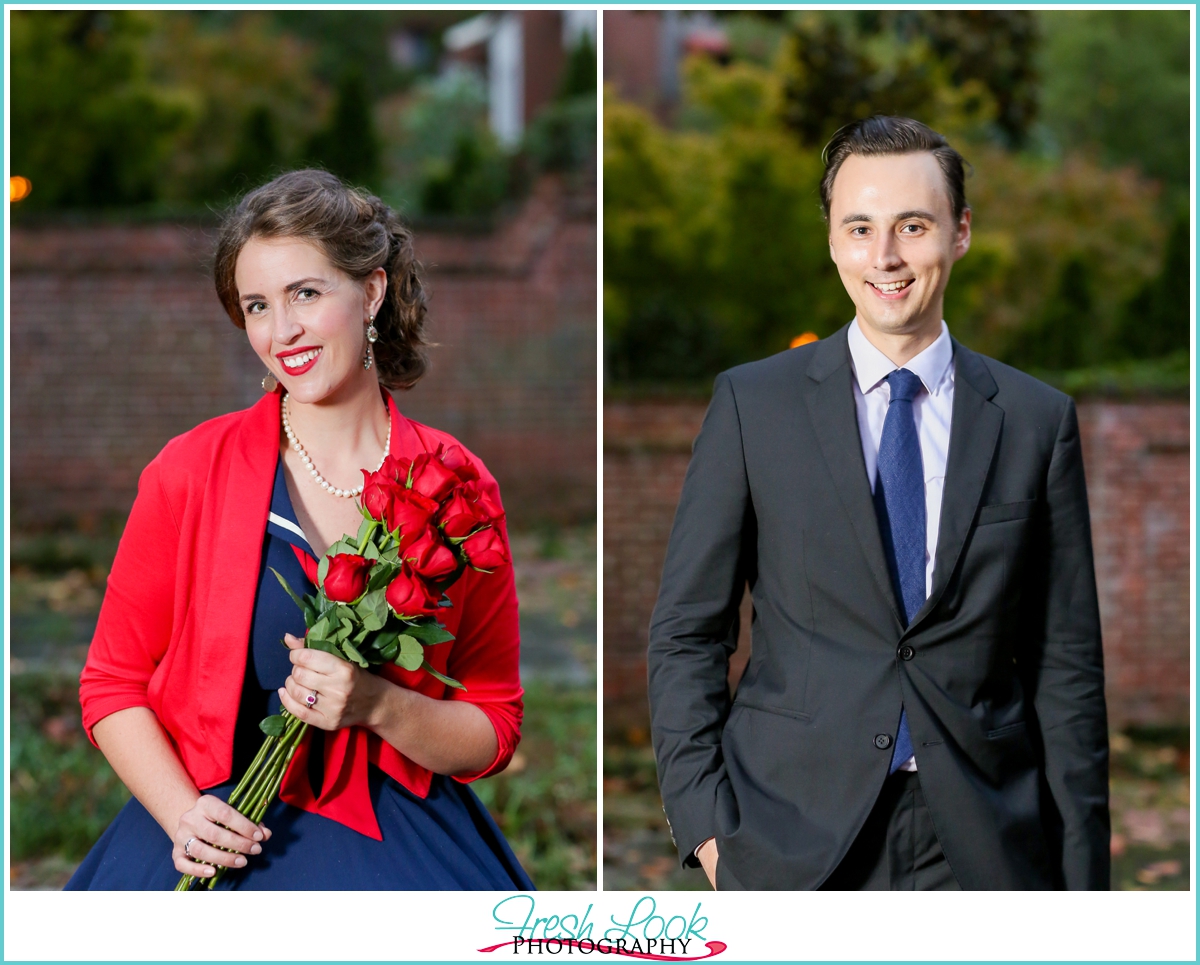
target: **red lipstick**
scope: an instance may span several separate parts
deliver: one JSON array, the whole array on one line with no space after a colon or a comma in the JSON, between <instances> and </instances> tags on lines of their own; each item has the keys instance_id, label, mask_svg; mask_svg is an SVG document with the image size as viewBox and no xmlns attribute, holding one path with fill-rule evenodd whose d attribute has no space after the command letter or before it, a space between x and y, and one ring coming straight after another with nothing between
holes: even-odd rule
<instances>
[{"instance_id":1,"label":"red lipstick","mask_svg":"<svg viewBox=\"0 0 1200 965\"><path fill-rule=\"evenodd\" d=\"M306 346L283 352L277 353L275 357L281 362L281 366L286 375L301 375L310 370L320 358L322 349L318 346ZM313 358L301 365L293 368L282 363L284 359L314 351L318 352Z\"/></svg>"}]
</instances>

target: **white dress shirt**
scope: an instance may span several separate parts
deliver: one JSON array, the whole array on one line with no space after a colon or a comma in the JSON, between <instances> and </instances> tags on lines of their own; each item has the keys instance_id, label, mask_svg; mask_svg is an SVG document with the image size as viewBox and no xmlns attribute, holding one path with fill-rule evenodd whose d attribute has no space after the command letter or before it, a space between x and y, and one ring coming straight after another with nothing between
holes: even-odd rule
<instances>
[{"instance_id":1,"label":"white dress shirt","mask_svg":"<svg viewBox=\"0 0 1200 965\"><path fill-rule=\"evenodd\" d=\"M921 379L925 392L919 392L913 401L913 413L922 457L926 508L926 595L931 592L950 435L954 393L953 349L947 326L943 320L941 334L933 343L903 366ZM848 328L848 342L854 376L854 395L865 466L872 494L876 485L878 450L890 399L890 386L885 378L899 367L867 340L857 319ZM915 756L901 766L905 770L916 770Z\"/></svg>"}]
</instances>

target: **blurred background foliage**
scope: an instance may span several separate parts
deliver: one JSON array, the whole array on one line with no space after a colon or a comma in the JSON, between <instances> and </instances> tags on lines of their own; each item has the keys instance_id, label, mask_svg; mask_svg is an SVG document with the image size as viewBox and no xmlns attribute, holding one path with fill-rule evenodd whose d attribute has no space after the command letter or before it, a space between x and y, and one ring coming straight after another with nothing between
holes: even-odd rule
<instances>
[{"instance_id":1,"label":"blurred background foliage","mask_svg":"<svg viewBox=\"0 0 1200 965\"><path fill-rule=\"evenodd\" d=\"M1186 391L1189 374L1189 24L1185 11L880 11L739 12L715 15L726 44L720 54L694 53L682 64L682 94L675 109L655 114L605 91L604 312L607 386L618 391L648 386L705 394L719 370L782 350L804 330L828 336L854 315L830 257L818 199L822 146L842 123L877 112L914 116L947 135L972 165L966 192L974 214L972 250L955 268L944 312L953 332L964 344L1076 391L1129 392Z\"/></svg>"},{"instance_id":2,"label":"blurred background foliage","mask_svg":"<svg viewBox=\"0 0 1200 965\"><path fill-rule=\"evenodd\" d=\"M574 48L559 95L528 127L520 145L502 148L489 128L486 81L478 70L442 64L441 32L471 12L382 10L271 11L19 10L11 20L12 172L35 172L33 193L13 214L23 218L47 211L139 210L151 216L203 214L286 169L315 164L371 189L410 217L477 217L490 215L525 192L534 177L545 170L577 170L595 156L595 51L586 33Z\"/></svg>"}]
</instances>

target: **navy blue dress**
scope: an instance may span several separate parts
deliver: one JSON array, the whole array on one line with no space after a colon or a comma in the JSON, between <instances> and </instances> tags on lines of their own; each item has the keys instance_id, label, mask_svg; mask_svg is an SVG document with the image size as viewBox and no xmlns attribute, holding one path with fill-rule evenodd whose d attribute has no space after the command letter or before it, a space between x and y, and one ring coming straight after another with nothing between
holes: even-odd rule
<instances>
[{"instance_id":1,"label":"navy blue dress","mask_svg":"<svg viewBox=\"0 0 1200 965\"><path fill-rule=\"evenodd\" d=\"M259 856L249 856L246 869L228 869L217 888L247 890L530 890L534 887L484 806L466 785L435 773L427 798L420 799L374 766L369 764L370 791L383 840L376 841L337 822L275 800L262 821L273 832ZM278 691L292 670L283 634L304 635L303 616L267 567L275 568L299 594L314 592L291 548L297 546L314 556L296 520L280 463L277 468L251 631L251 642L234 743L234 780L206 792L226 799L262 744L258 721L279 709ZM110 825L67 884L66 890L173 890L180 877L171 857L172 842L138 800L132 798ZM318 745L310 751L310 779L320 788L322 754ZM308 740L323 741L323 732L310 728Z\"/></svg>"}]
</instances>

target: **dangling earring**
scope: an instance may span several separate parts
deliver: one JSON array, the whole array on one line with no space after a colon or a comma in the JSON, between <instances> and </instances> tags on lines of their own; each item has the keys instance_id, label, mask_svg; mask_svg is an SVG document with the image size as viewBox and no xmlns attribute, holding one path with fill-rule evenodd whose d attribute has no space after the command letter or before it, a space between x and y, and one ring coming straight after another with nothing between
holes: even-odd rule
<instances>
[{"instance_id":1,"label":"dangling earring","mask_svg":"<svg viewBox=\"0 0 1200 965\"><path fill-rule=\"evenodd\" d=\"M371 345L378 340L379 334L373 323L375 315L369 317L369 323L366 332L367 344L364 357L363 364L365 370L370 370L373 364L373 354L371 350Z\"/></svg>"},{"instance_id":2,"label":"dangling earring","mask_svg":"<svg viewBox=\"0 0 1200 965\"><path fill-rule=\"evenodd\" d=\"M272 373L268 372L266 376L262 380L262 387L265 393L271 393L275 391L278 385L278 381Z\"/></svg>"}]
</instances>

